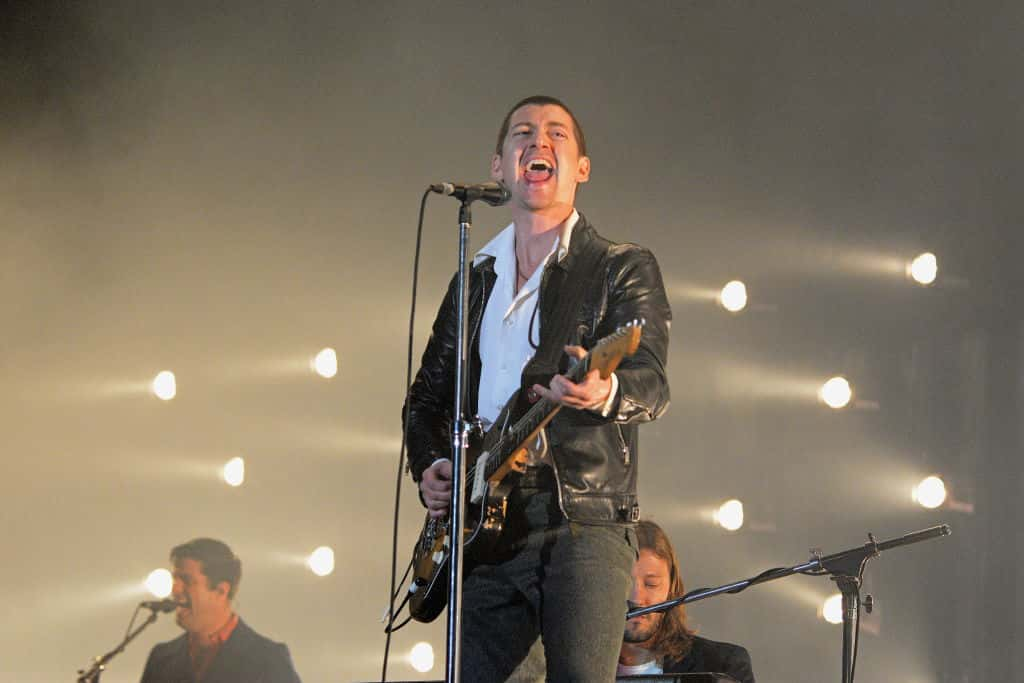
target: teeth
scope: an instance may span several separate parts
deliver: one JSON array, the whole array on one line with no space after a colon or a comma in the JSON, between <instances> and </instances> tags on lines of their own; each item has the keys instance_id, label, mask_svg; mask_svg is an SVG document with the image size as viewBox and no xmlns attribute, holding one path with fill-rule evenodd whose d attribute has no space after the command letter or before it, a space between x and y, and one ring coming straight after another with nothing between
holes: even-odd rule
<instances>
[{"instance_id":1,"label":"teeth","mask_svg":"<svg viewBox=\"0 0 1024 683\"><path fill-rule=\"evenodd\" d=\"M553 167L548 161L541 159L537 159L530 162L528 166L528 170L549 170Z\"/></svg>"}]
</instances>

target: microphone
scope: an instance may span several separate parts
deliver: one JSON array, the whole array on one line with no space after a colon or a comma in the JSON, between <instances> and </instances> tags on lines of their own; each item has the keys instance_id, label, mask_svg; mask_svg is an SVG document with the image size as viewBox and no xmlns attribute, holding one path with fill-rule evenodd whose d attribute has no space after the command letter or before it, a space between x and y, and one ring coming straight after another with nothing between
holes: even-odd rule
<instances>
[{"instance_id":1,"label":"microphone","mask_svg":"<svg viewBox=\"0 0 1024 683\"><path fill-rule=\"evenodd\" d=\"M495 182L476 184L440 183L431 185L430 190L436 193L453 196L467 204L479 199L492 206L499 206L508 202L511 196L509 191L501 183Z\"/></svg>"},{"instance_id":2,"label":"microphone","mask_svg":"<svg viewBox=\"0 0 1024 683\"><path fill-rule=\"evenodd\" d=\"M189 602L179 602L172 598L166 598L166 599L154 601L144 601L140 603L140 606L157 612L173 612L178 606L189 606Z\"/></svg>"}]
</instances>

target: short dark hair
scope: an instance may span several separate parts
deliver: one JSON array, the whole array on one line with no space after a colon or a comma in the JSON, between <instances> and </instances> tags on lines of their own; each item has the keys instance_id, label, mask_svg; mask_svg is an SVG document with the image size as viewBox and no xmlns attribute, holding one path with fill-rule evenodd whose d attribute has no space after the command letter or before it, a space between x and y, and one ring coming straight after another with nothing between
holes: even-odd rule
<instances>
[{"instance_id":1,"label":"short dark hair","mask_svg":"<svg viewBox=\"0 0 1024 683\"><path fill-rule=\"evenodd\" d=\"M582 157L587 155L585 137L578 121L574 114L565 103L554 97L539 94L524 98L511 107L505 116L498 135L495 153L501 156L504 140L509 131L511 117L519 108L529 105L553 105L562 108L571 118L573 125L573 131Z\"/></svg>"},{"instance_id":2,"label":"short dark hair","mask_svg":"<svg viewBox=\"0 0 1024 683\"><path fill-rule=\"evenodd\" d=\"M230 586L228 595L229 599L234 599L241 577L241 561L223 541L210 538L196 538L172 548L170 555L170 559L173 565L185 559L193 559L199 563L202 573L206 576L209 587L213 589L222 582L227 582Z\"/></svg>"}]
</instances>

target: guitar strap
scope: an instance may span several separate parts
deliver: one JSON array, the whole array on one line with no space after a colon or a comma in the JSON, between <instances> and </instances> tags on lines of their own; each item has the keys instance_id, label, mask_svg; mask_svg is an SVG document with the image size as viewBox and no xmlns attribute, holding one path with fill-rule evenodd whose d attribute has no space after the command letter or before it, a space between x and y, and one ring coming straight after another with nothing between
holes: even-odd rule
<instances>
[{"instance_id":1,"label":"guitar strap","mask_svg":"<svg viewBox=\"0 0 1024 683\"><path fill-rule=\"evenodd\" d=\"M591 237L573 257L570 269L551 264L542 283L538 304L541 323L540 328L540 343L535 354L523 370L518 413L530 404L522 399L532 394L530 388L535 384L548 385L552 376L560 372L560 362L565 355L564 345L579 343L581 332L574 327L586 293L590 291L600 291L601 281L604 276L611 243L591 232Z\"/></svg>"}]
</instances>

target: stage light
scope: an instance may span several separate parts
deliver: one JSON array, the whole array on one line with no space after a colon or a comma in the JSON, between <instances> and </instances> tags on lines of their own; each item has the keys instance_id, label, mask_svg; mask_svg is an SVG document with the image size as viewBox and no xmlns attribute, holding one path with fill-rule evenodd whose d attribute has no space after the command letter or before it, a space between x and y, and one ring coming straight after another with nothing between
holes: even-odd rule
<instances>
[{"instance_id":1,"label":"stage light","mask_svg":"<svg viewBox=\"0 0 1024 683\"><path fill-rule=\"evenodd\" d=\"M432 670L434 666L434 651L431 645L426 642L418 642L411 650L409 656L410 665L418 672L424 673Z\"/></svg>"},{"instance_id":2,"label":"stage light","mask_svg":"<svg viewBox=\"0 0 1024 683\"><path fill-rule=\"evenodd\" d=\"M244 483L245 475L245 463L243 458L239 457L234 457L225 464L222 471L222 475L225 482L232 487L236 487L240 486Z\"/></svg>"},{"instance_id":3,"label":"stage light","mask_svg":"<svg viewBox=\"0 0 1024 683\"><path fill-rule=\"evenodd\" d=\"M932 509L939 507L945 502L947 495L946 487L942 479L936 476L930 476L925 478L912 489L912 500L925 508Z\"/></svg>"},{"instance_id":4,"label":"stage light","mask_svg":"<svg viewBox=\"0 0 1024 683\"><path fill-rule=\"evenodd\" d=\"M719 303L727 310L734 313L741 311L746 307L748 298L745 284L737 280L733 280L726 284L722 289L719 295Z\"/></svg>"},{"instance_id":5,"label":"stage light","mask_svg":"<svg viewBox=\"0 0 1024 683\"><path fill-rule=\"evenodd\" d=\"M714 514L714 519L717 524L726 530L733 531L739 530L744 525L744 513L742 501L732 499L723 503Z\"/></svg>"},{"instance_id":6,"label":"stage light","mask_svg":"<svg viewBox=\"0 0 1024 683\"><path fill-rule=\"evenodd\" d=\"M335 567L335 561L334 552L330 547L324 546L320 546L313 551L307 560L307 564L311 571L318 576L327 576L333 572Z\"/></svg>"},{"instance_id":7,"label":"stage light","mask_svg":"<svg viewBox=\"0 0 1024 683\"><path fill-rule=\"evenodd\" d=\"M831 624L841 624L843 619L842 595L837 593L827 598L824 602L821 609L821 614L825 621Z\"/></svg>"},{"instance_id":8,"label":"stage light","mask_svg":"<svg viewBox=\"0 0 1024 683\"><path fill-rule=\"evenodd\" d=\"M319 375L325 378L333 378L337 373L338 368L337 355L333 348L328 347L321 350L315 357L313 361L313 369Z\"/></svg>"},{"instance_id":9,"label":"stage light","mask_svg":"<svg viewBox=\"0 0 1024 683\"><path fill-rule=\"evenodd\" d=\"M922 285L929 285L933 283L937 276L937 260L935 255L929 252L925 252L915 257L907 267L907 271L909 275L913 280Z\"/></svg>"},{"instance_id":10,"label":"stage light","mask_svg":"<svg viewBox=\"0 0 1024 683\"><path fill-rule=\"evenodd\" d=\"M153 571L148 575L144 583L145 586L153 596L162 599L167 597L172 593L173 578L169 570L161 568Z\"/></svg>"},{"instance_id":11,"label":"stage light","mask_svg":"<svg viewBox=\"0 0 1024 683\"><path fill-rule=\"evenodd\" d=\"M173 372L165 370L159 373L152 382L152 392L159 398L165 401L173 399L176 395L176 380Z\"/></svg>"},{"instance_id":12,"label":"stage light","mask_svg":"<svg viewBox=\"0 0 1024 683\"><path fill-rule=\"evenodd\" d=\"M852 397L852 389L848 381L839 375L830 379L823 384L819 392L819 397L825 404L834 409L840 409L848 405Z\"/></svg>"}]
</instances>

